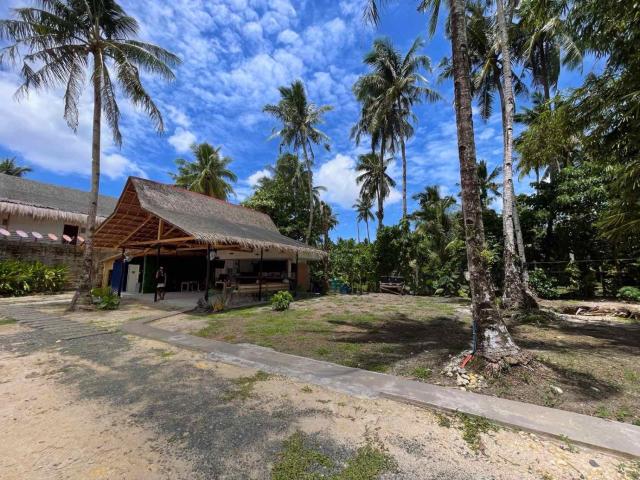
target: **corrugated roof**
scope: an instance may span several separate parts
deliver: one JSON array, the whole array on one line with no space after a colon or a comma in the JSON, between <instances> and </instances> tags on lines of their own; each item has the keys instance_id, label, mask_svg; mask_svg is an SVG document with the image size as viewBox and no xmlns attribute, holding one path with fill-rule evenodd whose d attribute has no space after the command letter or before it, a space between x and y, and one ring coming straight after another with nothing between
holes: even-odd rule
<instances>
[{"instance_id":1,"label":"corrugated roof","mask_svg":"<svg viewBox=\"0 0 640 480\"><path fill-rule=\"evenodd\" d=\"M38 218L56 219L85 222L90 202L90 192L40 182L4 174L0 174L0 212L28 215ZM98 217L102 220L107 217L114 211L117 201L114 197L100 195L98 202Z\"/></svg>"}]
</instances>

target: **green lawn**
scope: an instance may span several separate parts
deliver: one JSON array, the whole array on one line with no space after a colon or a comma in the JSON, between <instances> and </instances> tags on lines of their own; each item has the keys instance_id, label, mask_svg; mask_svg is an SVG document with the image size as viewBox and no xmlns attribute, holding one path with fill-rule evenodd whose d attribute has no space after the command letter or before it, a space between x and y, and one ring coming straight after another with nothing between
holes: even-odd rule
<instances>
[{"instance_id":1,"label":"green lawn","mask_svg":"<svg viewBox=\"0 0 640 480\"><path fill-rule=\"evenodd\" d=\"M360 296L332 296L295 302L288 311L276 312L265 306L249 308L211 315L207 326L197 333L202 336L236 343L245 342L273 348L280 351L331 361L336 363L378 371L385 371L398 362L428 348L435 356L442 358L465 347L470 334L469 320L456 318L456 310L464 305L444 299L427 299L416 297L405 297L401 305L394 297L389 297L387 306L377 295Z\"/></svg>"},{"instance_id":2,"label":"green lawn","mask_svg":"<svg viewBox=\"0 0 640 480\"><path fill-rule=\"evenodd\" d=\"M266 306L248 308L207 316L207 326L196 334L233 343L252 343L288 353L315 358L345 365L404 376L421 381L455 387L455 379L442 374L442 369L452 356L469 347L471 336L471 326L467 300L371 294L362 296L334 295L294 302L289 311L275 312ZM533 352L537 362L534 369L519 369L489 380L482 392L512 399L554 407L626 422L640 424L640 370L637 359L640 354L640 325L623 321L610 325L575 324L559 321L553 314L546 314L539 323L527 316L508 324L517 344ZM481 369L481 362L474 360L469 368Z\"/></svg>"}]
</instances>

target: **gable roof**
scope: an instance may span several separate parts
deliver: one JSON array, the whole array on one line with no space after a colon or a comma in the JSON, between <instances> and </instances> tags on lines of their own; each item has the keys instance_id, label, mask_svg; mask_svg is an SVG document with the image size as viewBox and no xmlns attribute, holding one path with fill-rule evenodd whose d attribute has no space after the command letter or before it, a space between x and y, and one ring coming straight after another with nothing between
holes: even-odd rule
<instances>
[{"instance_id":1,"label":"gable roof","mask_svg":"<svg viewBox=\"0 0 640 480\"><path fill-rule=\"evenodd\" d=\"M165 184L130 176L114 212L99 228L94 239L96 245L113 246L128 246L125 244L116 244L111 240L117 238L123 242L127 240L130 246L133 242L153 244L157 239L155 229L159 220L182 232L177 237L192 243L232 245L253 248L273 248L301 253L308 258L321 258L326 254L322 251L280 234L276 226L268 215L249 208L233 204L172 185ZM150 223L150 227L146 231L141 223L149 221L150 216L157 217L158 221Z\"/></svg>"},{"instance_id":2,"label":"gable roof","mask_svg":"<svg viewBox=\"0 0 640 480\"><path fill-rule=\"evenodd\" d=\"M4 174L0 174L0 213L7 213L11 215L19 215L30 216L37 219L45 219L66 221L82 224L86 223L90 199L90 192L49 184ZM112 213L117 203L117 199L109 196L100 195L98 201L98 221L102 221Z\"/></svg>"}]
</instances>

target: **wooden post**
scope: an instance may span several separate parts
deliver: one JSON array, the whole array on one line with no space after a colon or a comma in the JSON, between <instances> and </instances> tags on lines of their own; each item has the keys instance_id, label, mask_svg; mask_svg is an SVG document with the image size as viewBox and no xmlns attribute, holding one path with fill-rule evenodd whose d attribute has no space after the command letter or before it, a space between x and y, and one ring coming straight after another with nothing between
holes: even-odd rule
<instances>
[{"instance_id":1,"label":"wooden post","mask_svg":"<svg viewBox=\"0 0 640 480\"><path fill-rule=\"evenodd\" d=\"M145 254L143 258L142 279L141 285L139 293L144 294L144 288L145 278L148 274L147 270L148 266L147 256L145 252Z\"/></svg>"},{"instance_id":2,"label":"wooden post","mask_svg":"<svg viewBox=\"0 0 640 480\"><path fill-rule=\"evenodd\" d=\"M296 265L295 280L294 285L295 283L294 292L294 297L297 297L298 286L299 276L299 252L296 252Z\"/></svg>"},{"instance_id":3,"label":"wooden post","mask_svg":"<svg viewBox=\"0 0 640 480\"><path fill-rule=\"evenodd\" d=\"M125 265L125 250L126 249L122 248L121 263L121 269L119 282L118 289L118 297L121 297L122 288L124 279Z\"/></svg>"},{"instance_id":4,"label":"wooden post","mask_svg":"<svg viewBox=\"0 0 640 480\"><path fill-rule=\"evenodd\" d=\"M205 289L205 293L204 298L206 302L208 302L209 296L209 292L210 270L210 254L211 250L209 244L207 244L206 257L206 268Z\"/></svg>"},{"instance_id":5,"label":"wooden post","mask_svg":"<svg viewBox=\"0 0 640 480\"><path fill-rule=\"evenodd\" d=\"M259 301L263 300L262 299L262 283L263 263L263 248L261 248L260 251L259 275L258 279L259 285Z\"/></svg>"},{"instance_id":6,"label":"wooden post","mask_svg":"<svg viewBox=\"0 0 640 480\"><path fill-rule=\"evenodd\" d=\"M158 290L155 274L153 274L154 288L154 302L157 302ZM157 247L156 258L156 273L157 273L160 263L160 246ZM166 289L166 284L165 287Z\"/></svg>"}]
</instances>

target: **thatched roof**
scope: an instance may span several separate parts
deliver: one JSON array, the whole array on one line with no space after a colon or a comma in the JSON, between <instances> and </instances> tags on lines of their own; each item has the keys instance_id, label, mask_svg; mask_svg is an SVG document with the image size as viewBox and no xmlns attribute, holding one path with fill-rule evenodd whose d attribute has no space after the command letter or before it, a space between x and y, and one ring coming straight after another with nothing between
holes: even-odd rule
<instances>
[{"instance_id":1,"label":"thatched roof","mask_svg":"<svg viewBox=\"0 0 640 480\"><path fill-rule=\"evenodd\" d=\"M251 209L173 186L130 176L115 211L99 228L94 239L97 246L135 248L174 245L182 248L208 244L221 248L225 246L243 248L271 248L297 253L306 258L322 258L326 253L280 234L269 216Z\"/></svg>"},{"instance_id":2,"label":"thatched roof","mask_svg":"<svg viewBox=\"0 0 640 480\"><path fill-rule=\"evenodd\" d=\"M79 224L86 224L88 209L90 201L90 192L44 183L4 174L0 174L0 213L27 216L37 219L43 219L61 221ZM100 195L98 202L98 221L102 221L112 213L118 200L113 197Z\"/></svg>"}]
</instances>

